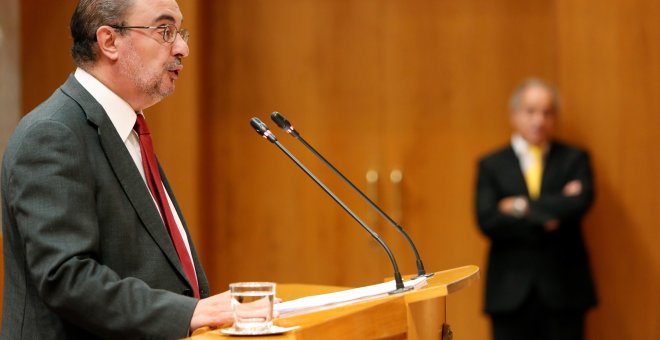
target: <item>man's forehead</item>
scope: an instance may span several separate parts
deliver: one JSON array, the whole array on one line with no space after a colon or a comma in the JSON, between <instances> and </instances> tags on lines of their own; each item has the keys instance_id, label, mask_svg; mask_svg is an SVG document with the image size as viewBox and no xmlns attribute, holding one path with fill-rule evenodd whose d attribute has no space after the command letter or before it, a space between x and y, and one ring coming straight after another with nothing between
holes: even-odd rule
<instances>
[{"instance_id":1,"label":"man's forehead","mask_svg":"<svg viewBox=\"0 0 660 340\"><path fill-rule=\"evenodd\" d=\"M523 91L522 96L523 101L528 100L538 100L539 98L544 99L552 99L553 94L551 90L545 87L541 86L530 86Z\"/></svg>"},{"instance_id":2,"label":"man's forehead","mask_svg":"<svg viewBox=\"0 0 660 340\"><path fill-rule=\"evenodd\" d=\"M530 85L525 88L524 92L527 93L551 93L551 90L545 86L536 84L532 84L534 85Z\"/></svg>"},{"instance_id":3,"label":"man's forehead","mask_svg":"<svg viewBox=\"0 0 660 340\"><path fill-rule=\"evenodd\" d=\"M167 21L175 23L183 21L183 16L176 1L172 0L135 0L135 3L129 11L128 17L129 19L139 20L144 24L155 24L159 22Z\"/></svg>"}]
</instances>

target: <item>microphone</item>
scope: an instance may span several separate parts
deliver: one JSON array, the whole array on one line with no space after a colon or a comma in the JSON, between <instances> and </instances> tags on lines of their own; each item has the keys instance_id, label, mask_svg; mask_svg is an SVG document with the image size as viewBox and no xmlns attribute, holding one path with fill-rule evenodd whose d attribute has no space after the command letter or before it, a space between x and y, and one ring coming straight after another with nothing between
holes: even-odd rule
<instances>
[{"instance_id":1,"label":"microphone","mask_svg":"<svg viewBox=\"0 0 660 340\"><path fill-rule=\"evenodd\" d=\"M320 159L337 175L345 182L365 200L401 234L406 239L413 251L416 258L417 272L417 277L429 277L434 275L434 273L427 274L418 251L412 240L404 229L395 221L389 216L365 194L358 188L323 156L318 152L307 142L284 116L278 112L273 112L271 115L271 119L281 128L305 145L308 149Z\"/></svg>"},{"instance_id":2,"label":"microphone","mask_svg":"<svg viewBox=\"0 0 660 340\"><path fill-rule=\"evenodd\" d=\"M278 147L283 152L302 170L318 185L358 223L381 245L387 254L394 270L394 277L396 285L396 289L388 294L394 294L404 292L413 288L414 287L405 287L395 259L391 251L380 237L370 228L350 209L309 170L284 147L279 142L275 136L261 120L255 117L251 119L250 123L257 133Z\"/></svg>"}]
</instances>

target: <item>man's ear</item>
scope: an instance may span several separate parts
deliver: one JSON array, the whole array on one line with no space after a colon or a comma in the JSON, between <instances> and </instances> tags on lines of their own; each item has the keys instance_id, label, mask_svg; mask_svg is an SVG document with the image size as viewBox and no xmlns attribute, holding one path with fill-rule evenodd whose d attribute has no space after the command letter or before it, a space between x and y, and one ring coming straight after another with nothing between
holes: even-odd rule
<instances>
[{"instance_id":1,"label":"man's ear","mask_svg":"<svg viewBox=\"0 0 660 340\"><path fill-rule=\"evenodd\" d=\"M115 29L109 26L102 26L97 29L96 34L97 42L99 49L100 54L113 61L117 61L118 57L117 39L118 33Z\"/></svg>"}]
</instances>

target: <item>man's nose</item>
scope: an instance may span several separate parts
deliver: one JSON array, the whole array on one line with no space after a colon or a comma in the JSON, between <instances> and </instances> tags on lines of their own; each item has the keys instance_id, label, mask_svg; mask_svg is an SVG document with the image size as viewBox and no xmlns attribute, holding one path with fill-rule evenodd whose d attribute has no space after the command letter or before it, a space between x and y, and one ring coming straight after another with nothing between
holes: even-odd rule
<instances>
[{"instance_id":1,"label":"man's nose","mask_svg":"<svg viewBox=\"0 0 660 340\"><path fill-rule=\"evenodd\" d=\"M186 57L189 55L189 48L187 43L182 37L179 33L177 35L174 42L173 41L172 52L175 56Z\"/></svg>"},{"instance_id":2,"label":"man's nose","mask_svg":"<svg viewBox=\"0 0 660 340\"><path fill-rule=\"evenodd\" d=\"M541 111L535 111L533 115L532 116L532 121L537 125L545 123L546 119L546 115Z\"/></svg>"}]
</instances>

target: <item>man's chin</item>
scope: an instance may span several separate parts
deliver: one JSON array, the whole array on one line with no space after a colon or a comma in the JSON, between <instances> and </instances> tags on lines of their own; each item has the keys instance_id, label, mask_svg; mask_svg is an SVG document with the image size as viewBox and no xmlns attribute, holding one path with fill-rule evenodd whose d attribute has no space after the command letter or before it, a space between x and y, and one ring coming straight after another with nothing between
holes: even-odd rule
<instances>
[{"instance_id":1,"label":"man's chin","mask_svg":"<svg viewBox=\"0 0 660 340\"><path fill-rule=\"evenodd\" d=\"M166 75L161 81L157 90L158 90L159 94L162 98L166 97L170 95L174 92L176 85L175 87L176 78Z\"/></svg>"},{"instance_id":2,"label":"man's chin","mask_svg":"<svg viewBox=\"0 0 660 340\"><path fill-rule=\"evenodd\" d=\"M160 96L161 99L170 95L173 93L174 93L175 87L175 85L173 81L172 83L167 85L161 86L158 96Z\"/></svg>"},{"instance_id":3,"label":"man's chin","mask_svg":"<svg viewBox=\"0 0 660 340\"><path fill-rule=\"evenodd\" d=\"M528 143L535 145L539 145L539 146L547 144L547 143L549 140L549 138L545 136L541 137L532 137L528 139L527 140Z\"/></svg>"},{"instance_id":4,"label":"man's chin","mask_svg":"<svg viewBox=\"0 0 660 340\"><path fill-rule=\"evenodd\" d=\"M523 133L522 135L523 137L528 143L538 145L542 145L548 142L549 138L549 135L545 133Z\"/></svg>"}]
</instances>

